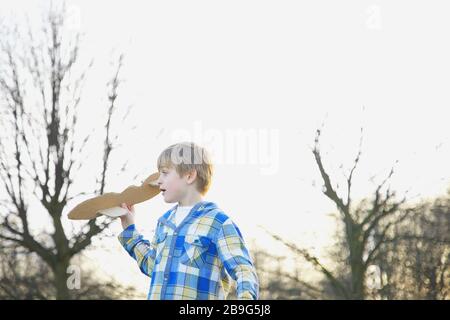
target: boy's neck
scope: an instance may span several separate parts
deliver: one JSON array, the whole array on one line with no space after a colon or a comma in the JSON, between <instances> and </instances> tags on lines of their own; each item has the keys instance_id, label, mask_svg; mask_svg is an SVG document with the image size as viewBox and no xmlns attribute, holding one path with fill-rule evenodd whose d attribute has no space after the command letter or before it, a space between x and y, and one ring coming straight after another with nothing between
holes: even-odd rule
<instances>
[{"instance_id":1,"label":"boy's neck","mask_svg":"<svg viewBox=\"0 0 450 320\"><path fill-rule=\"evenodd\" d=\"M181 206L193 206L199 202L203 200L202 195L199 193L194 193L192 194L188 194L182 199L178 202L178 205Z\"/></svg>"}]
</instances>

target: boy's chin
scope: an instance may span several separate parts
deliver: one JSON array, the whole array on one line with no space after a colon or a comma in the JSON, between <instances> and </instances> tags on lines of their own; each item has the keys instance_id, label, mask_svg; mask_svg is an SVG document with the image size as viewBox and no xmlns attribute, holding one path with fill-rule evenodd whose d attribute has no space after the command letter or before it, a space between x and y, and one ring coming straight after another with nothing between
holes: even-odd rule
<instances>
[{"instance_id":1,"label":"boy's chin","mask_svg":"<svg viewBox=\"0 0 450 320\"><path fill-rule=\"evenodd\" d=\"M167 203L174 203L179 202L177 200L164 197L164 201Z\"/></svg>"}]
</instances>

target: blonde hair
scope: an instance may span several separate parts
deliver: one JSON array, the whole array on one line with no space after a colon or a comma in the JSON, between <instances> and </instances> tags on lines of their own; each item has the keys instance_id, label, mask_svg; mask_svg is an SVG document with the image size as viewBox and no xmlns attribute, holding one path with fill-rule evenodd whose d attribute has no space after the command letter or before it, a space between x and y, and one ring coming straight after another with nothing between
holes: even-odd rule
<instances>
[{"instance_id":1,"label":"blonde hair","mask_svg":"<svg viewBox=\"0 0 450 320\"><path fill-rule=\"evenodd\" d=\"M206 149L192 142L181 142L170 146L164 150L162 152L158 158L157 163L158 170L160 170L164 167L174 167L178 174L181 176L194 170L197 172L196 185L199 192L203 195L207 192L210 186L213 170L213 168L210 156Z\"/></svg>"}]
</instances>

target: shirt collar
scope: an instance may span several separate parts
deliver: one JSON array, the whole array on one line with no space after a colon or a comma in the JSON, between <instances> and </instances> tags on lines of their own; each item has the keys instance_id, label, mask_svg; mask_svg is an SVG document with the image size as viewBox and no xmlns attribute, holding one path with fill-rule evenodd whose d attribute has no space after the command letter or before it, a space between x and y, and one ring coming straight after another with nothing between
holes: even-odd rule
<instances>
[{"instance_id":1,"label":"shirt collar","mask_svg":"<svg viewBox=\"0 0 450 320\"><path fill-rule=\"evenodd\" d=\"M213 208L218 207L212 202L204 201L200 201L194 205L188 214L183 222L178 227L187 223L192 219L196 218ZM178 203L168 211L168 212L158 219L158 222L168 226L173 229L177 228L174 222L175 217L174 213L178 207Z\"/></svg>"}]
</instances>

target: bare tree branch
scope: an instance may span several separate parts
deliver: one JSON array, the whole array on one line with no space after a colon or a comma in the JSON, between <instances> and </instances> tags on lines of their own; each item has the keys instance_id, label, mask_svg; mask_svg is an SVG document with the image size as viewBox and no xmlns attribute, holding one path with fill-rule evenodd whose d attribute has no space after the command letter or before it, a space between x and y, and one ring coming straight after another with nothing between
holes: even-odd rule
<instances>
[{"instance_id":1,"label":"bare tree branch","mask_svg":"<svg viewBox=\"0 0 450 320\"><path fill-rule=\"evenodd\" d=\"M336 291L346 298L350 297L347 290L343 284L335 277L331 271L327 269L324 265L320 263L318 259L312 255L306 250L299 248L294 244L288 242L279 236L274 234L267 230L264 230L269 234L275 239L282 243L290 249L297 254L301 256L306 260L311 263L323 273L332 284Z\"/></svg>"}]
</instances>

